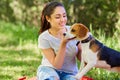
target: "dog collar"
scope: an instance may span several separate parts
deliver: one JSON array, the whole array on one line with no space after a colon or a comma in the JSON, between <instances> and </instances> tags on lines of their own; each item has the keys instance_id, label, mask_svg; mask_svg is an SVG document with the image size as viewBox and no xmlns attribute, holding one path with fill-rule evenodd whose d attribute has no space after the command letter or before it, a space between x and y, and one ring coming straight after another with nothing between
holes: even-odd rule
<instances>
[{"instance_id":1,"label":"dog collar","mask_svg":"<svg viewBox=\"0 0 120 80\"><path fill-rule=\"evenodd\" d=\"M91 34L89 37L84 40L81 41L81 43L85 43L89 42L92 38Z\"/></svg>"}]
</instances>

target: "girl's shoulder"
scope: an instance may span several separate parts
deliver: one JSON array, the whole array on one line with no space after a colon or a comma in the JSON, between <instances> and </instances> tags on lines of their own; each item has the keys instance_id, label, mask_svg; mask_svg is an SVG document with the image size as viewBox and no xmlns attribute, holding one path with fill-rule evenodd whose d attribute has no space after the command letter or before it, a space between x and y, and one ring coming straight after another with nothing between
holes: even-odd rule
<instances>
[{"instance_id":1,"label":"girl's shoulder","mask_svg":"<svg viewBox=\"0 0 120 80\"><path fill-rule=\"evenodd\" d=\"M46 31L45 31L39 35L39 38L44 38L48 37L49 33L47 29Z\"/></svg>"}]
</instances>

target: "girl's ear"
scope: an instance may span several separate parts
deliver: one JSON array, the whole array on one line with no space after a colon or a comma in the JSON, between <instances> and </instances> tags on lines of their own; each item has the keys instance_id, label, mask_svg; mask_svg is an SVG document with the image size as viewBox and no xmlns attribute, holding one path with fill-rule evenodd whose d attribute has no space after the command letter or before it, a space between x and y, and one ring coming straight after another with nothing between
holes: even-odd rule
<instances>
[{"instance_id":1,"label":"girl's ear","mask_svg":"<svg viewBox=\"0 0 120 80\"><path fill-rule=\"evenodd\" d=\"M48 22L50 22L50 18L47 16L45 17Z\"/></svg>"}]
</instances>

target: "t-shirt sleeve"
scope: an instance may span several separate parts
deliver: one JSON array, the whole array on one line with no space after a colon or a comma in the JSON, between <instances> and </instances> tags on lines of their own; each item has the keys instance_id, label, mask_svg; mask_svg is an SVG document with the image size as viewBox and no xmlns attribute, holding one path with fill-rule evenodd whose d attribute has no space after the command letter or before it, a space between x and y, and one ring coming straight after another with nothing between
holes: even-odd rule
<instances>
[{"instance_id":1,"label":"t-shirt sleeve","mask_svg":"<svg viewBox=\"0 0 120 80\"><path fill-rule=\"evenodd\" d=\"M50 46L49 41L44 37L40 37L39 35L38 42L38 48L45 49L50 48Z\"/></svg>"}]
</instances>

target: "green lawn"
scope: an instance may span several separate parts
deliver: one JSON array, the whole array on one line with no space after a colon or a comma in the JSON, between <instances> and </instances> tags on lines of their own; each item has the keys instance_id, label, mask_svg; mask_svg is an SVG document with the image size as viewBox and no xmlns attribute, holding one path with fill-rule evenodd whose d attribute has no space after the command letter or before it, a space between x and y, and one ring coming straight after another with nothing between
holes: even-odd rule
<instances>
[{"instance_id":1,"label":"green lawn","mask_svg":"<svg viewBox=\"0 0 120 80\"><path fill-rule=\"evenodd\" d=\"M20 77L25 76L29 77L28 78L36 75L36 71L38 66L39 66L41 59L41 55L39 49L37 47L37 41L38 33L37 35L38 30L37 28L27 27L25 27L25 26L21 24L17 25L9 23L1 22L0 23L0 80L16 80Z\"/></svg>"},{"instance_id":2,"label":"green lawn","mask_svg":"<svg viewBox=\"0 0 120 80\"><path fill-rule=\"evenodd\" d=\"M33 27L27 27L22 24L16 25L8 22L8 23L1 21L0 22L0 80L16 80L20 77L25 76L28 78L35 76L36 76L36 72L37 68L39 65L41 61L41 57L42 57L38 48L37 47L38 29L39 28ZM98 69L94 68L93 69L89 71L86 75L91 77L95 79L96 80L120 80L120 74L106 71L102 69ZM106 37L102 34L103 35L99 35L98 39L101 39L101 41L112 48L113 48L120 51L120 46L119 48L120 43L118 43L118 39L114 38L109 38L105 39Z\"/></svg>"}]
</instances>

